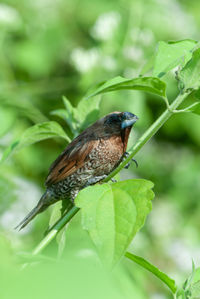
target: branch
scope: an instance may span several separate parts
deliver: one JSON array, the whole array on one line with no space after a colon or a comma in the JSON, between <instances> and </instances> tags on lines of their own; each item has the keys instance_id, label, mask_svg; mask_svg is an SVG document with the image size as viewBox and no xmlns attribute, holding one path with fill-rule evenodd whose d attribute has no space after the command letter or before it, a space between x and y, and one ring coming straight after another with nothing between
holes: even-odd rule
<instances>
[{"instance_id":1,"label":"branch","mask_svg":"<svg viewBox=\"0 0 200 299\"><path fill-rule=\"evenodd\" d=\"M188 93L183 93L185 94L179 94L177 97L169 107L171 109L166 109L162 114L147 130L140 138L132 148L130 151L130 155L109 175L107 177L103 182L107 182L112 178L126 166L126 165L144 145L145 144L150 140L163 125L173 114L173 110L175 110L184 100L188 95ZM73 217L79 210L79 208L74 206L73 206L71 210L69 211L64 215L62 217L55 225L52 229L39 244L35 249L33 252L33 255L37 255L39 253L54 239L57 234Z\"/></svg>"},{"instance_id":2,"label":"branch","mask_svg":"<svg viewBox=\"0 0 200 299\"><path fill-rule=\"evenodd\" d=\"M104 181L105 182L109 181L112 178L120 171L126 166L126 165L145 144L150 140L163 125L174 113L173 111L181 104L188 95L189 94L185 93L183 94L179 94L172 104L168 107L171 109L166 109L161 115L147 130L140 138L132 148L129 155L110 175L108 175Z\"/></svg>"},{"instance_id":3,"label":"branch","mask_svg":"<svg viewBox=\"0 0 200 299\"><path fill-rule=\"evenodd\" d=\"M73 206L68 212L61 217L59 221L55 224L51 230L38 245L34 250L32 254L35 255L36 255L42 251L55 237L60 230L72 219L79 210L79 208L75 206Z\"/></svg>"}]
</instances>

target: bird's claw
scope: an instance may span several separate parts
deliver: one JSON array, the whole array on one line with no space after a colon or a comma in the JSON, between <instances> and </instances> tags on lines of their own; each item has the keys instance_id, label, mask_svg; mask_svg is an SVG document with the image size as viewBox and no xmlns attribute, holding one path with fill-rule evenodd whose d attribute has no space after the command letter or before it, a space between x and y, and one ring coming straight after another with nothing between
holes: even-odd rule
<instances>
[{"instance_id":1,"label":"bird's claw","mask_svg":"<svg viewBox=\"0 0 200 299\"><path fill-rule=\"evenodd\" d=\"M117 181L116 179L112 178L111 177L111 181L114 183L118 182Z\"/></svg>"},{"instance_id":2,"label":"bird's claw","mask_svg":"<svg viewBox=\"0 0 200 299\"><path fill-rule=\"evenodd\" d=\"M130 162L128 162L125 166L124 168L127 169L130 167Z\"/></svg>"},{"instance_id":3,"label":"bird's claw","mask_svg":"<svg viewBox=\"0 0 200 299\"><path fill-rule=\"evenodd\" d=\"M130 160L133 161L135 164L137 168L138 166L138 165L137 161L133 158ZM125 166L125 167L123 168L128 169L131 163L129 161ZM129 155L129 153L127 152L124 153L124 158L127 158Z\"/></svg>"},{"instance_id":4,"label":"bird's claw","mask_svg":"<svg viewBox=\"0 0 200 299\"><path fill-rule=\"evenodd\" d=\"M138 168L138 164L137 159L136 161L133 157L131 160L135 163L136 167L137 168Z\"/></svg>"},{"instance_id":5,"label":"bird's claw","mask_svg":"<svg viewBox=\"0 0 200 299\"><path fill-rule=\"evenodd\" d=\"M86 184L85 183L84 188L89 186L92 185L96 184L96 183L101 181L105 179L107 176L108 175L101 175L103 176L98 176L90 178Z\"/></svg>"}]
</instances>

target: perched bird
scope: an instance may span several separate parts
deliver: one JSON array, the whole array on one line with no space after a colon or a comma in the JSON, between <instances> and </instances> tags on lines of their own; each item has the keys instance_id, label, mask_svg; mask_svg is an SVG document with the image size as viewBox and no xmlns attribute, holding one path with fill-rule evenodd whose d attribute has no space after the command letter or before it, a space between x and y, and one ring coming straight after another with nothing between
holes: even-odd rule
<instances>
[{"instance_id":1,"label":"perched bird","mask_svg":"<svg viewBox=\"0 0 200 299\"><path fill-rule=\"evenodd\" d=\"M131 128L138 118L137 116L129 112L113 112L100 119L85 130L71 142L50 167L50 170L45 183L47 189L39 201L37 205L24 219L17 227L23 228L39 213L43 211L50 205L60 200L69 200L74 201L74 199L80 190L88 186L101 181L119 165L125 155L129 136Z\"/></svg>"}]
</instances>

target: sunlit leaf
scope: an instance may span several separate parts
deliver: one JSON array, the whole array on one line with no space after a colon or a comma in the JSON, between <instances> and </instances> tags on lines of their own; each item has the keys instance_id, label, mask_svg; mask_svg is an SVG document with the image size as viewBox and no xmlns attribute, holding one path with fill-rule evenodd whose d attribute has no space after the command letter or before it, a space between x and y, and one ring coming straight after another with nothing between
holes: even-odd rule
<instances>
[{"instance_id":1,"label":"sunlit leaf","mask_svg":"<svg viewBox=\"0 0 200 299\"><path fill-rule=\"evenodd\" d=\"M63 119L68 125L74 135L77 135L77 131L78 121L76 115L76 108L73 107L70 102L66 97L63 97L63 104L64 102L65 109L59 109L51 111L51 114L54 115L55 115Z\"/></svg>"},{"instance_id":2,"label":"sunlit leaf","mask_svg":"<svg viewBox=\"0 0 200 299\"><path fill-rule=\"evenodd\" d=\"M93 96L104 93L113 91L122 90L141 90L162 96L165 96L166 90L166 86L164 82L157 78L153 77L142 77L131 79L127 79L119 76L107 81L100 84L91 91L89 93L86 97L86 99L88 99Z\"/></svg>"},{"instance_id":3,"label":"sunlit leaf","mask_svg":"<svg viewBox=\"0 0 200 299\"><path fill-rule=\"evenodd\" d=\"M151 201L154 195L151 189L154 185L150 182L145 180L128 180L123 182L115 183L111 185L107 184L93 186L82 190L78 195L75 202L77 206L81 208L82 220L82 225L89 233L98 250L100 255L106 264L114 266L124 254L128 246L136 233L142 226L148 213L151 211Z\"/></svg>"},{"instance_id":4,"label":"sunlit leaf","mask_svg":"<svg viewBox=\"0 0 200 299\"><path fill-rule=\"evenodd\" d=\"M177 292L177 298L182 297L180 298L185 298L196 299L200 298L200 268L197 268L196 270L195 265L193 260L192 263L192 271L188 278L185 281L182 288Z\"/></svg>"},{"instance_id":5,"label":"sunlit leaf","mask_svg":"<svg viewBox=\"0 0 200 299\"><path fill-rule=\"evenodd\" d=\"M152 199L154 198L154 194L152 190L150 189L152 189L154 185L151 181L139 179L134 179L130 180L127 180L112 184L113 188L118 187L116 188L120 188L128 193L134 201L137 211L137 217L134 229L134 236L137 232L144 224L146 217L151 210L152 208Z\"/></svg>"},{"instance_id":6,"label":"sunlit leaf","mask_svg":"<svg viewBox=\"0 0 200 299\"><path fill-rule=\"evenodd\" d=\"M155 62L155 57L154 55L150 57L143 66L140 72L140 76L143 76L153 70L153 69Z\"/></svg>"},{"instance_id":7,"label":"sunlit leaf","mask_svg":"<svg viewBox=\"0 0 200 299\"><path fill-rule=\"evenodd\" d=\"M180 83L180 89L184 91L197 90L200 86L200 48L193 52L192 59L188 61L188 63L182 69L178 74L178 79Z\"/></svg>"},{"instance_id":8,"label":"sunlit leaf","mask_svg":"<svg viewBox=\"0 0 200 299\"><path fill-rule=\"evenodd\" d=\"M158 77L160 78L166 74L166 73L174 68L179 65L183 66L191 59L192 55L192 51L197 43L196 41L192 40L183 40L179 41L173 42L168 42L160 41L158 44L158 49L156 54L154 66L153 75Z\"/></svg>"},{"instance_id":9,"label":"sunlit leaf","mask_svg":"<svg viewBox=\"0 0 200 299\"><path fill-rule=\"evenodd\" d=\"M157 277L162 281L169 287L172 292L172 293L176 293L177 287L174 280L168 276L168 275L161 271L155 266L143 258L133 254L129 252L126 252L125 256L131 260L138 264L144 268L149 271Z\"/></svg>"},{"instance_id":10,"label":"sunlit leaf","mask_svg":"<svg viewBox=\"0 0 200 299\"><path fill-rule=\"evenodd\" d=\"M188 110L187 108L186 111L191 112L195 114L200 115L200 103L198 102L195 103L189 107L188 106Z\"/></svg>"}]
</instances>

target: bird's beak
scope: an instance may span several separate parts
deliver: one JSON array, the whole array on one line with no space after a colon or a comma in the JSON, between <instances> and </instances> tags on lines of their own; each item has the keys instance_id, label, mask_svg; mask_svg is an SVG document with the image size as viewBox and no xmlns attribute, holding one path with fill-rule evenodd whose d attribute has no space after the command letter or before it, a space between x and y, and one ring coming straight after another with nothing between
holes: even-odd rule
<instances>
[{"instance_id":1,"label":"bird's beak","mask_svg":"<svg viewBox=\"0 0 200 299\"><path fill-rule=\"evenodd\" d=\"M132 114L132 116L130 118L123 120L121 124L121 128L124 129L133 125L139 118L135 115Z\"/></svg>"}]
</instances>

